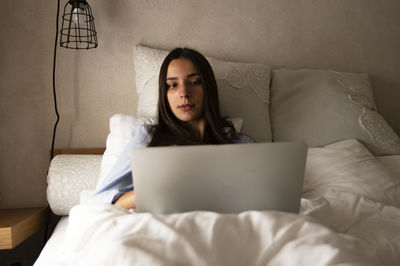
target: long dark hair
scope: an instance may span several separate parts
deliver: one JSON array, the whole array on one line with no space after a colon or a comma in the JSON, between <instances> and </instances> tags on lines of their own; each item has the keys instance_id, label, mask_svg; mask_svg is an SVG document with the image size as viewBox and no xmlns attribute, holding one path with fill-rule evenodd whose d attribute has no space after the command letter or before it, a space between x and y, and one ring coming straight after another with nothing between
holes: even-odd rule
<instances>
[{"instance_id":1,"label":"long dark hair","mask_svg":"<svg viewBox=\"0 0 400 266\"><path fill-rule=\"evenodd\" d=\"M152 140L148 146L188 145L203 144L217 144L232 143L224 131L227 127L234 131L232 124L221 117L219 107L218 89L215 77L212 69L206 58L198 52L192 49L186 48L176 48L169 53L164 60L161 66L159 76L158 122L158 124L152 128ZM180 120L175 116L170 108L167 98L167 93L168 89L166 79L168 68L171 61L180 58L185 58L191 61L200 75L202 85L204 89L203 110L206 122L204 135L203 139L197 134L184 122Z\"/></svg>"}]
</instances>

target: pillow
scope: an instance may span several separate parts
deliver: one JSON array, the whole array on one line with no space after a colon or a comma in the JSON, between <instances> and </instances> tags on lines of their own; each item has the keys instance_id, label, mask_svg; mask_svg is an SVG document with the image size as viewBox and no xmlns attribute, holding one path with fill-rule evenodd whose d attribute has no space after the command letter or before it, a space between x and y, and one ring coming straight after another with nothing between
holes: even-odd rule
<instances>
[{"instance_id":1,"label":"pillow","mask_svg":"<svg viewBox=\"0 0 400 266\"><path fill-rule=\"evenodd\" d=\"M321 148L309 148L308 153L303 189L303 197L308 198L312 198L326 195L329 190L343 191L360 195L372 200L388 205L400 207L400 180L395 174L390 171L370 153L366 147L356 140L352 139L334 143Z\"/></svg>"},{"instance_id":2,"label":"pillow","mask_svg":"<svg viewBox=\"0 0 400 266\"><path fill-rule=\"evenodd\" d=\"M212 67L217 80L219 91L221 114L224 116L243 118L242 133L248 135L257 141L272 141L269 117L269 95L270 67L262 64L252 64L227 62L207 57ZM136 88L138 95L138 115L143 116L156 117L157 104L158 100L158 77L161 64L169 52L136 45L134 61L136 81Z\"/></svg>"},{"instance_id":3,"label":"pillow","mask_svg":"<svg viewBox=\"0 0 400 266\"><path fill-rule=\"evenodd\" d=\"M47 179L47 199L53 212L58 215L68 215L71 208L79 204L80 200L80 192L88 190L93 191L99 176L102 155L89 155L67 154L54 156L50 164Z\"/></svg>"},{"instance_id":4,"label":"pillow","mask_svg":"<svg viewBox=\"0 0 400 266\"><path fill-rule=\"evenodd\" d=\"M376 159L386 166L386 167L400 178L400 155L390 155L388 156L376 156Z\"/></svg>"},{"instance_id":5,"label":"pillow","mask_svg":"<svg viewBox=\"0 0 400 266\"><path fill-rule=\"evenodd\" d=\"M156 124L156 119L149 117L135 117L125 114L114 114L110 119L110 132L107 138L106 145L106 149L104 153L101 161L101 165L100 176L96 184L96 190L99 189L104 179L111 170L123 151L130 140L131 134L139 125L148 124ZM238 133L241 131L241 127L243 123L243 118L231 118L230 120ZM82 197L83 199L86 197L83 193Z\"/></svg>"},{"instance_id":6,"label":"pillow","mask_svg":"<svg viewBox=\"0 0 400 266\"><path fill-rule=\"evenodd\" d=\"M103 181L106 176L110 171L120 156L126 146L129 142L131 137L131 133L140 125L147 124L153 124L156 122L154 119L147 117L139 117L139 118L124 114L114 114L110 119L110 132L107 138L106 145L106 149L103 155L101 163L101 167L100 176L97 182L96 186L96 190L98 190Z\"/></svg>"},{"instance_id":7,"label":"pillow","mask_svg":"<svg viewBox=\"0 0 400 266\"><path fill-rule=\"evenodd\" d=\"M306 141L310 147L321 146L347 139L358 139L372 152L376 155L391 154L400 154L400 139L393 130L377 112L373 96L372 87L367 74L342 73L333 71L304 69L298 70L278 69L273 71L273 75L271 87L271 122L274 141Z\"/></svg>"}]
</instances>

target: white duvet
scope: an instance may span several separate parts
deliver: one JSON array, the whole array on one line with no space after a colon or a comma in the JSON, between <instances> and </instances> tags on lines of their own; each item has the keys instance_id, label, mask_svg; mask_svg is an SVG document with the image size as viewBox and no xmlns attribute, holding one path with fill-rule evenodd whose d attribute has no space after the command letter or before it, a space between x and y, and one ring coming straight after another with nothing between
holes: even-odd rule
<instances>
[{"instance_id":1,"label":"white duvet","mask_svg":"<svg viewBox=\"0 0 400 266\"><path fill-rule=\"evenodd\" d=\"M181 214L165 215L137 214L106 204L84 204L74 207L70 213L68 230L63 244L51 260L51 265L400 265L400 178L389 171L368 152L363 145L354 140L347 140L324 147L309 149L301 210L301 214L297 215L273 211L250 211L237 214L221 214L210 212L192 212Z\"/></svg>"}]
</instances>

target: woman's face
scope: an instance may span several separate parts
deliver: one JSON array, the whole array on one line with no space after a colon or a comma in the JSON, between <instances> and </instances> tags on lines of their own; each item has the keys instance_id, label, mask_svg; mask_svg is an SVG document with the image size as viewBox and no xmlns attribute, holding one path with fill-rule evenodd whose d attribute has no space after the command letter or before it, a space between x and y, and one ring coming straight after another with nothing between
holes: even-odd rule
<instances>
[{"instance_id":1,"label":"woman's face","mask_svg":"<svg viewBox=\"0 0 400 266\"><path fill-rule=\"evenodd\" d=\"M200 121L204 120L203 111L204 88L203 88L200 75L190 59L184 58L180 58L171 61L168 67L166 80L167 86L167 98L170 108L175 116L181 121L188 122L194 126Z\"/></svg>"}]
</instances>

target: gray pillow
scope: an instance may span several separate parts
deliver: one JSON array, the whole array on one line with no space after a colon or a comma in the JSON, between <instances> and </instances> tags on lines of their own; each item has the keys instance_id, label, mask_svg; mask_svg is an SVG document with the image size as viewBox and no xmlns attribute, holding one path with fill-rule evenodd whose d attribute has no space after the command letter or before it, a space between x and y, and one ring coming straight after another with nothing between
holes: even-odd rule
<instances>
[{"instance_id":1,"label":"gray pillow","mask_svg":"<svg viewBox=\"0 0 400 266\"><path fill-rule=\"evenodd\" d=\"M358 139L375 155L394 154L400 154L400 139L393 130L377 112L371 84L367 74L344 73L325 70L299 69L301 70L277 69L272 71L271 98L271 118L273 141L306 141L310 147L322 146L346 139Z\"/></svg>"}]
</instances>

